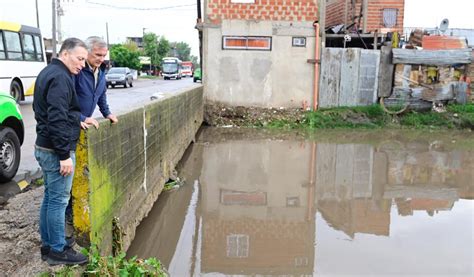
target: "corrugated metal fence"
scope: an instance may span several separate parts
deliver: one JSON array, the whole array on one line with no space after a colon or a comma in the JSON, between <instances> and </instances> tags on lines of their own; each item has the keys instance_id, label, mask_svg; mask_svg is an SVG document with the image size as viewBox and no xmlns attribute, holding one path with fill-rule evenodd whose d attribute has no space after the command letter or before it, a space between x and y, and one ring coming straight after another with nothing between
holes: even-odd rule
<instances>
[{"instance_id":1,"label":"corrugated metal fence","mask_svg":"<svg viewBox=\"0 0 474 277\"><path fill-rule=\"evenodd\" d=\"M357 48L326 48L322 50L321 65L321 73L319 99L319 107L323 108L343 106L361 106L374 104L377 100L377 94L379 74L380 58L380 51L376 50L368 50Z\"/></svg>"}]
</instances>

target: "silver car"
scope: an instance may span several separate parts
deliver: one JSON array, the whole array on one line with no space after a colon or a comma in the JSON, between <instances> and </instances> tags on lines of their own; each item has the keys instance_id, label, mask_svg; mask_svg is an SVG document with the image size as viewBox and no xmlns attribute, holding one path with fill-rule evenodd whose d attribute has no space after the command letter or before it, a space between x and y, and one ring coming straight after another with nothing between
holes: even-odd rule
<instances>
[{"instance_id":1,"label":"silver car","mask_svg":"<svg viewBox=\"0 0 474 277\"><path fill-rule=\"evenodd\" d=\"M106 81L108 88L110 85L113 89L116 85L122 85L126 88L129 87L133 87L133 75L131 74L131 70L127 67L112 67L107 73L105 77L106 77Z\"/></svg>"}]
</instances>

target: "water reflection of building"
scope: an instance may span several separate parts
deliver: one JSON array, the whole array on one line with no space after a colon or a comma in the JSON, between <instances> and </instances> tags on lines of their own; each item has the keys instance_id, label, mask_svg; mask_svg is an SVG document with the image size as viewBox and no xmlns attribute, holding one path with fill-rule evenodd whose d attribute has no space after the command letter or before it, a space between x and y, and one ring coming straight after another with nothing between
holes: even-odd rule
<instances>
[{"instance_id":1,"label":"water reflection of building","mask_svg":"<svg viewBox=\"0 0 474 277\"><path fill-rule=\"evenodd\" d=\"M196 209L196 219L192 224L177 222L185 217L187 212L180 208L186 201L184 197L169 199L170 205L159 208L160 214L159 220L150 218L150 228L144 228L143 236L153 237L150 242L145 241L128 254L150 253L142 257L158 256L167 265L172 261L181 261L173 269L192 264L185 270L199 276L214 272L239 275L312 275L318 267L317 246L321 251L321 236L325 239L329 237L327 233L316 234L315 212L319 211L323 219L334 229L339 230L356 240L356 234L372 234L380 236L390 236L390 224L396 225L394 206L401 216L409 216L421 210L435 217L437 212L451 210L459 198L473 199L474 183L474 152L443 149L439 144L434 148L427 142L408 143L387 141L370 144L354 141L341 143L336 140L323 143L299 140L280 140L257 137L223 138L204 132L204 137L187 160L187 171L179 172L188 180L200 179L199 203ZM188 242L186 251L179 250L183 236L193 237ZM190 198L191 192L181 188L186 194ZM194 230L184 232L186 225ZM334 251L331 244L327 249ZM315 246L317 235L320 239ZM389 240L381 237L379 241Z\"/></svg>"},{"instance_id":2,"label":"water reflection of building","mask_svg":"<svg viewBox=\"0 0 474 277\"><path fill-rule=\"evenodd\" d=\"M412 215L414 211L423 210L432 215L439 211L452 209L455 202L460 198L472 198L473 193L474 164L473 153L457 151L444 151L430 148L429 143L413 145L406 144L397 141L385 142L377 147L367 144L342 144L322 143L318 144L316 167L316 200L318 208L322 215L333 228L343 231L349 236L353 238L355 233L366 233L389 236L390 214L390 208L393 202L401 215Z\"/></svg>"},{"instance_id":3,"label":"water reflection of building","mask_svg":"<svg viewBox=\"0 0 474 277\"><path fill-rule=\"evenodd\" d=\"M474 162L468 152L448 151L439 148L433 149L428 143L406 144L399 142L384 142L378 145L350 143L341 144L267 140L234 140L212 144L203 151L204 167L201 174L203 192L201 205L203 220L201 272L219 272L229 274L311 274L314 254L313 243L315 239L313 215L317 209L329 225L353 238L358 233L390 236L391 207L395 204L400 215L410 215L420 210L432 215L439 211L450 210L459 198L472 196L472 184L467 181L473 180Z\"/></svg>"},{"instance_id":4,"label":"water reflection of building","mask_svg":"<svg viewBox=\"0 0 474 277\"><path fill-rule=\"evenodd\" d=\"M204 150L204 165L201 176L202 193L201 214L203 219L201 257L201 272L218 272L226 274L262 274L279 275L296 274L311 275L313 271L314 255L314 218L313 199L308 197L308 193L311 189L308 183L309 156L307 143L300 144L286 141L275 141L239 142L233 141L232 143L214 144Z\"/></svg>"}]
</instances>

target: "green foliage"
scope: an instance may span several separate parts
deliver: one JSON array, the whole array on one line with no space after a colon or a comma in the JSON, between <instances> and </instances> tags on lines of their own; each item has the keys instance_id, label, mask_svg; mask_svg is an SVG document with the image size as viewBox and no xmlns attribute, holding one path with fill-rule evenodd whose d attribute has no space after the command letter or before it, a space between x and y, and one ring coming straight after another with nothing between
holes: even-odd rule
<instances>
[{"instance_id":1,"label":"green foliage","mask_svg":"<svg viewBox=\"0 0 474 277\"><path fill-rule=\"evenodd\" d=\"M357 107L341 107L325 109L321 109L317 111L305 112L302 122L294 122L286 119L280 120L274 120L270 122L265 126L271 128L280 128L293 129L297 128L314 129L356 128L369 129L388 127L394 127L396 128L405 127L417 129L451 129L455 128L468 129L474 129L474 104L466 105L453 105L447 106L447 113L427 112L417 112L413 111L398 115L390 115L384 112L381 106L377 105ZM255 124L255 126L263 126L262 124Z\"/></svg>"},{"instance_id":2,"label":"green foliage","mask_svg":"<svg viewBox=\"0 0 474 277\"><path fill-rule=\"evenodd\" d=\"M412 112L407 114L400 118L400 125L405 126L412 127L417 129L422 128L426 128L445 127L450 129L454 127L453 123L448 120L443 114L430 112L431 113L422 113Z\"/></svg>"},{"instance_id":3,"label":"green foliage","mask_svg":"<svg viewBox=\"0 0 474 277\"><path fill-rule=\"evenodd\" d=\"M191 59L190 52L191 54L191 49L189 45L185 42L175 42L171 43L172 52L174 52L172 56L174 56L178 58L183 61L190 61Z\"/></svg>"},{"instance_id":4,"label":"green foliage","mask_svg":"<svg viewBox=\"0 0 474 277\"><path fill-rule=\"evenodd\" d=\"M474 113L474 103L469 103L471 104L461 105L448 105L447 107L447 111L453 113Z\"/></svg>"},{"instance_id":5,"label":"green foliage","mask_svg":"<svg viewBox=\"0 0 474 277\"><path fill-rule=\"evenodd\" d=\"M148 57L151 57L151 63L154 65L159 65L161 59L158 54L158 38L156 34L151 32L150 33L146 33L143 37L143 41L144 49L143 54Z\"/></svg>"},{"instance_id":6,"label":"green foliage","mask_svg":"<svg viewBox=\"0 0 474 277\"><path fill-rule=\"evenodd\" d=\"M83 273L84 276L117 276L124 277L129 276L133 277L144 276L167 276L166 272L164 271L160 262L155 258L151 258L144 260L133 257L127 260L125 257L125 253L121 253L115 257L112 256L102 257L95 246L92 246L88 252L85 248L82 254L89 255L89 261Z\"/></svg>"},{"instance_id":7,"label":"green foliage","mask_svg":"<svg viewBox=\"0 0 474 277\"><path fill-rule=\"evenodd\" d=\"M43 186L44 184L44 180L43 178L39 178L37 179L36 179L32 181L32 185L37 186Z\"/></svg>"},{"instance_id":8,"label":"green foliage","mask_svg":"<svg viewBox=\"0 0 474 277\"><path fill-rule=\"evenodd\" d=\"M139 52L137 51L133 51L120 44L116 44L118 45L113 45L110 50L110 53L111 59L114 63L114 66L119 67L128 67L134 69L140 69L141 65L139 59Z\"/></svg>"},{"instance_id":9,"label":"green foliage","mask_svg":"<svg viewBox=\"0 0 474 277\"><path fill-rule=\"evenodd\" d=\"M138 52L139 50L137 45L134 41L130 40L127 40L123 45L124 47L133 52Z\"/></svg>"},{"instance_id":10,"label":"green foliage","mask_svg":"<svg viewBox=\"0 0 474 277\"><path fill-rule=\"evenodd\" d=\"M159 37L154 33L150 32L145 34L143 38L144 40L144 49L143 54L146 56L151 57L151 61L154 66L161 69L161 60L169 55L170 48L170 42L163 36Z\"/></svg>"},{"instance_id":11,"label":"green foliage","mask_svg":"<svg viewBox=\"0 0 474 277\"><path fill-rule=\"evenodd\" d=\"M200 68L200 63L199 65L198 57L197 57L193 55L192 54L190 60L192 61L194 68Z\"/></svg>"},{"instance_id":12,"label":"green foliage","mask_svg":"<svg viewBox=\"0 0 474 277\"><path fill-rule=\"evenodd\" d=\"M161 63L161 59L169 55L170 49L171 49L170 42L163 36L161 36L158 43L158 47L157 49L159 58Z\"/></svg>"},{"instance_id":13,"label":"green foliage","mask_svg":"<svg viewBox=\"0 0 474 277\"><path fill-rule=\"evenodd\" d=\"M39 275L41 277L50 277L48 276L61 277L86 276L91 277L100 276L113 277L118 276L123 277L160 276L169 276L160 263L156 258L151 258L144 260L133 257L126 260L125 253L121 253L115 257L111 256L104 257L100 255L96 246L92 246L89 250L85 249L81 250L83 254L88 256L89 260L88 264L84 266L80 266L76 265L72 266L65 266L55 272L44 272Z\"/></svg>"}]
</instances>

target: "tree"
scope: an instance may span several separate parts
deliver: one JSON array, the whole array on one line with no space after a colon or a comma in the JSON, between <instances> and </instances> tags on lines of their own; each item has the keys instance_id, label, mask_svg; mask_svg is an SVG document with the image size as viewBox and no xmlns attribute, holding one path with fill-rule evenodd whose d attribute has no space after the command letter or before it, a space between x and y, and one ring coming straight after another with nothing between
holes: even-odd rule
<instances>
[{"instance_id":1,"label":"tree","mask_svg":"<svg viewBox=\"0 0 474 277\"><path fill-rule=\"evenodd\" d=\"M144 35L144 55L151 57L151 62L155 67L160 68L161 60L168 55L170 48L170 44L168 40L163 36L159 37L151 32Z\"/></svg>"},{"instance_id":2,"label":"tree","mask_svg":"<svg viewBox=\"0 0 474 277\"><path fill-rule=\"evenodd\" d=\"M144 55L151 58L151 64L155 66L159 65L160 63L160 59L158 56L158 47L157 36L155 33L149 32L150 33L146 33L143 37L143 48L144 46L143 53Z\"/></svg>"},{"instance_id":3,"label":"tree","mask_svg":"<svg viewBox=\"0 0 474 277\"><path fill-rule=\"evenodd\" d=\"M133 69L137 69L137 70L141 68L141 66L139 58L139 52L137 51L132 51L126 48L124 45L120 44L116 44L111 47L110 52L110 57L113 62L114 66L121 67L128 67Z\"/></svg>"},{"instance_id":4,"label":"tree","mask_svg":"<svg viewBox=\"0 0 474 277\"><path fill-rule=\"evenodd\" d=\"M133 52L139 52L138 46L137 45L134 41L130 40L128 40L122 45L126 48Z\"/></svg>"},{"instance_id":5,"label":"tree","mask_svg":"<svg viewBox=\"0 0 474 277\"><path fill-rule=\"evenodd\" d=\"M160 58L160 60L163 58L168 56L171 48L170 46L170 42L163 36L161 36L158 45L158 54Z\"/></svg>"},{"instance_id":6,"label":"tree","mask_svg":"<svg viewBox=\"0 0 474 277\"><path fill-rule=\"evenodd\" d=\"M190 61L191 59L190 55L191 51L191 49L189 45L185 42L173 42L172 45L171 44L174 53L173 54L181 60L184 61Z\"/></svg>"},{"instance_id":7,"label":"tree","mask_svg":"<svg viewBox=\"0 0 474 277\"><path fill-rule=\"evenodd\" d=\"M199 68L200 66L199 62L198 61L198 57L197 57L193 55L189 56L191 57L190 60L192 61L194 69L195 68Z\"/></svg>"}]
</instances>

